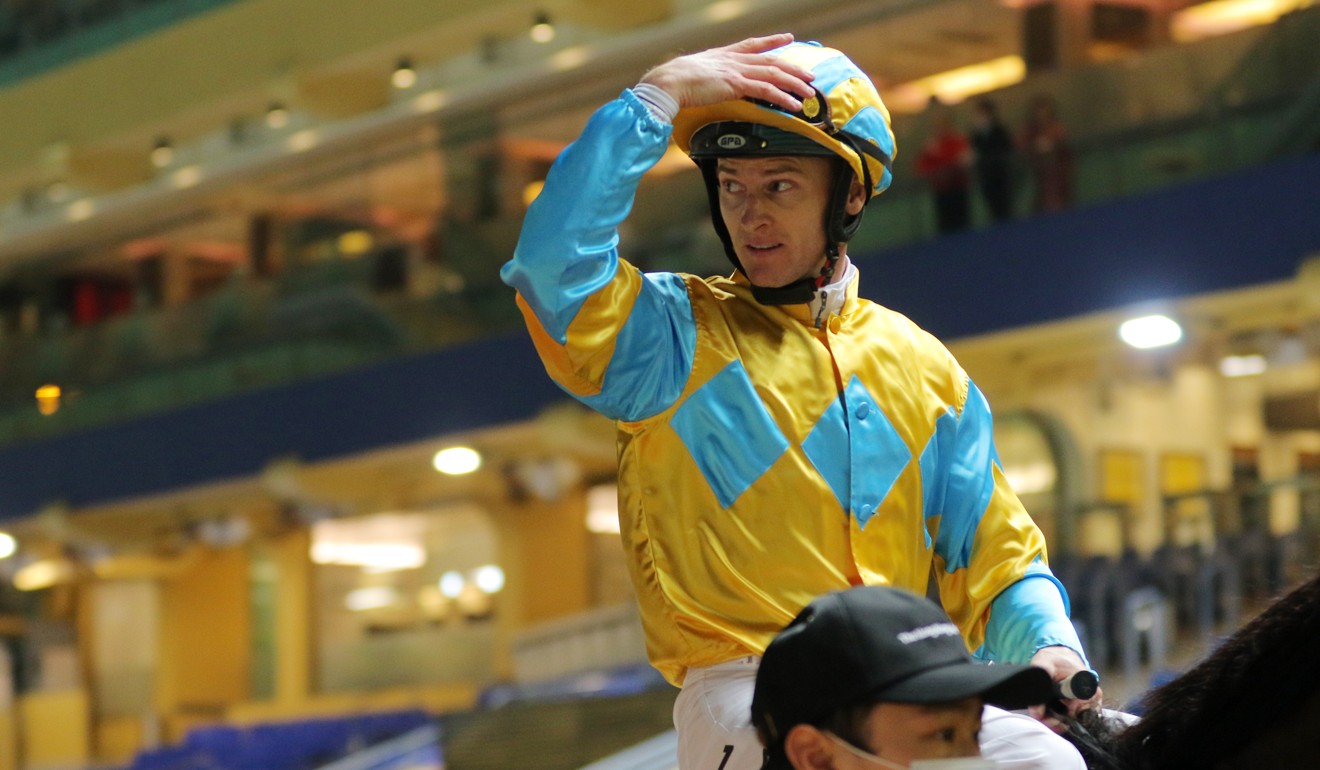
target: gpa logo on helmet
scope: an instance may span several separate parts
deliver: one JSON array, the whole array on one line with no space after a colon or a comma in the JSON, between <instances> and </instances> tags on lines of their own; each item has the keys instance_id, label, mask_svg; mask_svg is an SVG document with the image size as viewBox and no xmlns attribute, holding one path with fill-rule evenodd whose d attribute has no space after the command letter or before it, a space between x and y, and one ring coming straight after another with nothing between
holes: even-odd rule
<instances>
[{"instance_id":1,"label":"gpa logo on helmet","mask_svg":"<svg viewBox=\"0 0 1320 770\"><path fill-rule=\"evenodd\" d=\"M725 134L718 137L716 144L722 149L731 150L738 149L744 147L747 142L745 137L739 134Z\"/></svg>"}]
</instances>

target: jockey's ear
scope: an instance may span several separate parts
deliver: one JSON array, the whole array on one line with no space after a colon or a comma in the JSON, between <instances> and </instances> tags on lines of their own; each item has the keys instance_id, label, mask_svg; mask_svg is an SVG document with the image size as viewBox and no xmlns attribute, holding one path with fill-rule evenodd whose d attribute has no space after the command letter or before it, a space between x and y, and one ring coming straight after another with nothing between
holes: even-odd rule
<instances>
[{"instance_id":1,"label":"jockey's ear","mask_svg":"<svg viewBox=\"0 0 1320 770\"><path fill-rule=\"evenodd\" d=\"M847 199L846 210L849 216L855 216L859 214L869 199L867 192L863 184L854 175Z\"/></svg>"},{"instance_id":2,"label":"jockey's ear","mask_svg":"<svg viewBox=\"0 0 1320 770\"><path fill-rule=\"evenodd\" d=\"M796 770L831 770L835 767L833 745L819 728L808 724L799 724L791 728L785 738L784 747L785 755Z\"/></svg>"}]
</instances>

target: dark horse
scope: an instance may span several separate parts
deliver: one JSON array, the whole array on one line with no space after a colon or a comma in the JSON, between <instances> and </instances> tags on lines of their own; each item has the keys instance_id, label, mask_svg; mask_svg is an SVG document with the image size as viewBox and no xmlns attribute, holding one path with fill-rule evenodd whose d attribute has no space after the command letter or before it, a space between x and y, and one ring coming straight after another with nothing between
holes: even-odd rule
<instances>
[{"instance_id":1,"label":"dark horse","mask_svg":"<svg viewBox=\"0 0 1320 770\"><path fill-rule=\"evenodd\" d=\"M1297 768L1320 768L1320 578L1319 574L1276 601L1232 635L1195 667L1149 694L1143 720L1119 733L1106 735L1102 725L1097 732L1085 719L1073 725L1074 739L1092 768L1120 768L1124 770L1161 770L1183 768L1218 770Z\"/></svg>"}]
</instances>

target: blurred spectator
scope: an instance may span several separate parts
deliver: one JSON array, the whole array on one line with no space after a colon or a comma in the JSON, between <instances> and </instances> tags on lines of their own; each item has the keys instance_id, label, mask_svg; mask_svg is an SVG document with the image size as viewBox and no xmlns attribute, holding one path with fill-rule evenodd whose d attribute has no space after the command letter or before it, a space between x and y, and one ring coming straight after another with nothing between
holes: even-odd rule
<instances>
[{"instance_id":1,"label":"blurred spectator","mask_svg":"<svg viewBox=\"0 0 1320 770\"><path fill-rule=\"evenodd\" d=\"M928 180L934 196L937 230L941 233L950 233L966 229L970 224L970 174L971 152L967 139L955 129L950 112L933 99L933 130L917 160L917 173Z\"/></svg>"},{"instance_id":2,"label":"blurred spectator","mask_svg":"<svg viewBox=\"0 0 1320 770\"><path fill-rule=\"evenodd\" d=\"M975 170L981 194L993 220L999 223L1012 217L1012 165L1014 146L1010 133L999 117L995 103L986 97L976 101L970 137L975 157Z\"/></svg>"},{"instance_id":3,"label":"blurred spectator","mask_svg":"<svg viewBox=\"0 0 1320 770\"><path fill-rule=\"evenodd\" d=\"M1069 147L1066 128L1057 116L1056 104L1052 98L1041 95L1032 100L1029 115L1018 143L1027 157L1034 186L1033 211L1039 212L1060 210L1071 205L1073 189L1073 158Z\"/></svg>"}]
</instances>

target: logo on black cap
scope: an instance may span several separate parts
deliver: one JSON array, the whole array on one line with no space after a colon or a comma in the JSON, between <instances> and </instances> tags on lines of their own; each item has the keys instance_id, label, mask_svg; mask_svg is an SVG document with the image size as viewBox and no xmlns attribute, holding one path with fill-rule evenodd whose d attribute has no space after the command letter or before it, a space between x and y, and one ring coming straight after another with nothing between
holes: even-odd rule
<instances>
[{"instance_id":1,"label":"logo on black cap","mask_svg":"<svg viewBox=\"0 0 1320 770\"><path fill-rule=\"evenodd\" d=\"M719 137L716 143L720 148L730 150L742 148L747 142L746 138L739 134L724 134Z\"/></svg>"}]
</instances>

